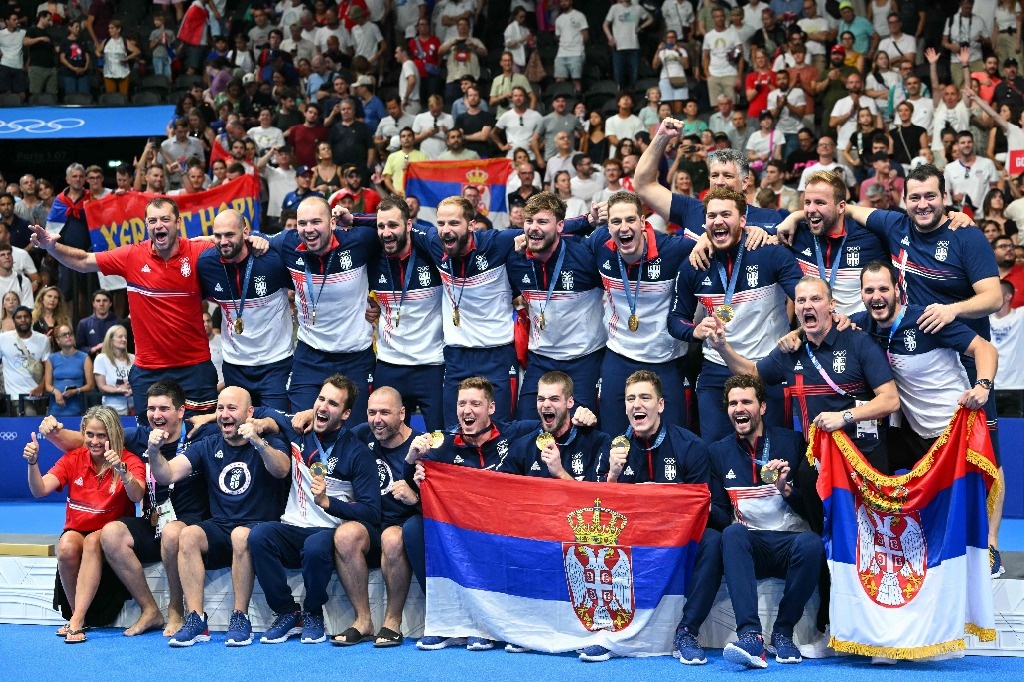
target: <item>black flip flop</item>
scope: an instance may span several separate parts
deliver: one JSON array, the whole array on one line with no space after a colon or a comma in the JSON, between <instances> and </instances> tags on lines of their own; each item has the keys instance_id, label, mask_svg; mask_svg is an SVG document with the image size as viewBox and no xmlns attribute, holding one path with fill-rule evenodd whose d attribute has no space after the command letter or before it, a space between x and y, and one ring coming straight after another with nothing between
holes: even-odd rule
<instances>
[{"instance_id":1,"label":"black flip flop","mask_svg":"<svg viewBox=\"0 0 1024 682\"><path fill-rule=\"evenodd\" d=\"M83 643L87 641L87 636L85 636L86 628L75 630L68 630L67 636L64 640L66 644L76 644ZM69 639L67 638L75 635L83 635L83 639Z\"/></svg>"},{"instance_id":2,"label":"black flip flop","mask_svg":"<svg viewBox=\"0 0 1024 682\"><path fill-rule=\"evenodd\" d=\"M342 633L330 639L331 644L337 646L352 646L363 643L372 641L376 638L374 634L362 634L355 627L350 627ZM336 638L341 637L341 639Z\"/></svg>"},{"instance_id":3,"label":"black flip flop","mask_svg":"<svg viewBox=\"0 0 1024 682\"><path fill-rule=\"evenodd\" d=\"M402 634L386 627L382 627L376 635L375 639L384 641L374 641L373 647L377 648L387 648L399 646L403 643L404 639Z\"/></svg>"}]
</instances>

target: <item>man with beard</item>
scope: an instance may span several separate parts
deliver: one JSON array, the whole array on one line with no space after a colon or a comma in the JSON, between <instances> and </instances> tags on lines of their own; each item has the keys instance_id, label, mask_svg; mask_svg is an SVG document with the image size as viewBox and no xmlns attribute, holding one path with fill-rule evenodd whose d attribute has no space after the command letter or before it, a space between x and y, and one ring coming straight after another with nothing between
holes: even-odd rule
<instances>
[{"instance_id":1,"label":"man with beard","mask_svg":"<svg viewBox=\"0 0 1024 682\"><path fill-rule=\"evenodd\" d=\"M350 378L358 388L352 410L358 423L364 419L366 402L373 380L375 357L372 347L373 327L364 317L368 290L367 268L378 249L376 234L368 230L347 231L336 229L336 222L326 201L318 197L308 197L298 205L296 230L282 232L271 239L272 248L280 254L293 282L299 327L288 391L292 410L302 409L316 400L324 374L340 374Z\"/></svg>"},{"instance_id":2,"label":"man with beard","mask_svg":"<svg viewBox=\"0 0 1024 682\"><path fill-rule=\"evenodd\" d=\"M208 239L179 239L182 223L176 202L168 198L158 197L146 203L145 218L149 239L140 243L124 245L109 251L92 253L66 245L38 225L32 226L34 245L44 249L66 267L79 272L96 272L100 270L109 275L122 275L128 282L128 297L137 352L129 377L133 390L134 410L144 424L147 390L155 381L168 380L179 383L186 392L186 412L211 412L216 400L217 373L212 363L202 318L202 299L198 274L194 265L203 251L214 244Z\"/></svg>"},{"instance_id":3,"label":"man with beard","mask_svg":"<svg viewBox=\"0 0 1024 682\"><path fill-rule=\"evenodd\" d=\"M721 537L724 574L736 619L737 641L726 645L722 655L726 660L752 668L767 668L766 646L762 635L756 579L770 576L786 580L770 640L770 649L778 663L801 663L802 657L793 640L793 629L802 616L804 606L811 596L825 557L820 535L811 531L805 519L803 497L793 485L806 447L802 436L789 429L763 424L767 398L762 381L757 376L737 375L727 379L724 389L726 408L735 433L710 445L712 506L709 524L724 527Z\"/></svg>"},{"instance_id":4,"label":"man with beard","mask_svg":"<svg viewBox=\"0 0 1024 682\"><path fill-rule=\"evenodd\" d=\"M954 205L969 205L977 209L983 206L984 199L991 189L997 188L1000 178L993 161L984 157L979 157L976 153L974 136L970 130L962 130L957 133L956 142L959 153L956 163L948 163L944 170L945 182Z\"/></svg>"},{"instance_id":5,"label":"man with beard","mask_svg":"<svg viewBox=\"0 0 1024 682\"><path fill-rule=\"evenodd\" d=\"M768 245L749 252L743 232L746 224L747 205L742 194L728 188L714 188L705 196L706 218L705 230L714 250L711 268L700 270L687 261L683 263L676 276L673 303L668 320L668 333L684 342L703 342L725 323L729 325L730 337L739 354L756 361L767 356L774 346L774 341L789 330L789 322L786 312L786 301L793 298L794 288L801 277L801 272L792 255L781 246ZM730 374L721 357L712 348L704 347L703 352L705 361L696 388L702 436L707 443L718 441L728 433L729 423L721 401L722 389ZM771 396L775 404L767 421L772 426L782 426L782 388L776 387ZM702 307L702 320L697 319L698 304Z\"/></svg>"},{"instance_id":6,"label":"man with beard","mask_svg":"<svg viewBox=\"0 0 1024 682\"><path fill-rule=\"evenodd\" d=\"M447 433L424 434L412 439L406 460L410 464L417 464L413 482L418 485L425 477L425 470L418 462L422 459L482 470L500 470L510 453L510 446L516 439L528 435L535 436L540 425L538 421L496 422L491 419L496 412L495 395L491 382L485 378L473 376L461 381L458 386L457 405L458 426ZM421 514L410 518L403 526L403 541L412 569L425 593L425 553L423 520ZM445 637L425 634L417 643L417 649L433 650L465 645L469 651L491 650L495 644L492 640L478 637ZM593 426L594 416L578 409L572 423L579 426Z\"/></svg>"},{"instance_id":7,"label":"man with beard","mask_svg":"<svg viewBox=\"0 0 1024 682\"><path fill-rule=\"evenodd\" d=\"M378 324L375 384L394 388L401 398L402 410L407 420L418 406L428 429L437 430L445 425L441 397L437 389L443 385L445 372L442 331L442 285L440 276L429 252L424 248L414 246L410 236L412 225L409 208L405 201L389 197L382 200L376 215L376 232L382 253L369 263L369 278L381 315Z\"/></svg>"},{"instance_id":8,"label":"man with beard","mask_svg":"<svg viewBox=\"0 0 1024 682\"><path fill-rule=\"evenodd\" d=\"M1010 303L1010 308L1016 308L1024 306L1024 266L1016 262L1015 244L1009 236L1001 235L991 241L992 250L995 256L1000 279L1011 283L1015 289L1015 293Z\"/></svg>"},{"instance_id":9,"label":"man with beard","mask_svg":"<svg viewBox=\"0 0 1024 682\"><path fill-rule=\"evenodd\" d=\"M312 430L298 434L281 415L274 415L275 429L289 435L291 485L281 520L258 524L248 536L253 567L276 618L260 642L275 645L301 633L301 643L315 644L326 640L323 607L328 600L327 588L335 565L356 615L356 623L331 642L346 646L367 640L371 633L369 603L366 594L366 557L379 557L380 543L381 497L373 456L364 443L343 425L349 417L358 389L348 378L335 374L324 380L312 409ZM284 568L301 568L305 595L301 609L294 601ZM355 626L366 620L363 630Z\"/></svg>"},{"instance_id":10,"label":"man with beard","mask_svg":"<svg viewBox=\"0 0 1024 682\"><path fill-rule=\"evenodd\" d=\"M831 109L825 109L829 113L828 126L836 131L836 138L839 149L845 149L849 143L851 135L857 130L858 122L858 112L865 108L871 112L875 129L882 129L883 125L875 100L863 94L864 79L859 72L848 74L845 81L847 95L837 100Z\"/></svg>"},{"instance_id":11,"label":"man with beard","mask_svg":"<svg viewBox=\"0 0 1024 682\"><path fill-rule=\"evenodd\" d=\"M171 647L184 647L211 640L204 605L205 570L231 566L234 591L234 609L226 642L229 647L250 644L252 635L247 616L254 578L247 540L250 529L260 522L275 520L280 516L290 464L287 444L276 435L260 436L252 419L253 409L248 393L239 387L227 387L218 396L216 414L220 433L195 442L169 461L156 454L167 441L167 434L157 428L151 433L147 450L152 476L158 484L169 485L187 479L195 470L207 483L211 518L182 529L179 538L178 564L188 612L184 625L169 641Z\"/></svg>"},{"instance_id":12,"label":"man with beard","mask_svg":"<svg viewBox=\"0 0 1024 682\"><path fill-rule=\"evenodd\" d=\"M286 387L292 364L292 336L281 331L291 329L292 316L288 293L290 281L279 252L273 251L257 256L252 253L246 241L251 231L244 217L234 209L224 209L213 221L213 236L217 247L203 252L197 263L203 296L216 302L222 311L221 331L224 385L241 387L249 391L255 404L287 412L289 405Z\"/></svg>"},{"instance_id":13,"label":"man with beard","mask_svg":"<svg viewBox=\"0 0 1024 682\"><path fill-rule=\"evenodd\" d=\"M851 317L851 322L868 333L885 349L895 377L905 424L888 432L891 470L912 469L947 427L958 404L973 410L984 406L992 390L998 363L998 350L965 324L955 320L933 333L924 333L917 321L925 309L918 305L905 305L900 301L895 268L888 262L877 260L868 263L860 274L861 294L866 310ZM975 359L979 381L973 386L968 384L967 375L960 362L960 354Z\"/></svg>"},{"instance_id":14,"label":"man with beard","mask_svg":"<svg viewBox=\"0 0 1024 682\"><path fill-rule=\"evenodd\" d=\"M597 480L609 483L683 483L708 485L710 478L710 468L707 448L701 439L681 426L671 425L662 420L665 405L660 378L653 371L641 370L630 375L625 381L625 412L629 425L624 437L629 445L612 442L607 463L598 461ZM720 581L721 571L717 533L706 530L698 548L695 569L691 577L681 625L681 632L685 624L700 625L709 613ZM580 659L587 662L603 662L615 656L614 652L600 645L591 645L581 650Z\"/></svg>"},{"instance_id":15,"label":"man with beard","mask_svg":"<svg viewBox=\"0 0 1024 682\"><path fill-rule=\"evenodd\" d=\"M541 376L538 382L534 404L541 425L539 431L526 434L512 443L509 455L497 470L507 473L536 477L583 481L596 481L598 462L607 461L610 439L606 434L590 429L579 429L571 423L571 414L575 405L573 380L568 374L558 371L550 371Z\"/></svg>"},{"instance_id":16,"label":"man with beard","mask_svg":"<svg viewBox=\"0 0 1024 682\"><path fill-rule=\"evenodd\" d=\"M51 345L49 337L32 329L32 309L23 305L15 308L12 317L14 329L0 334L0 361L2 361L4 386L10 404L17 415L32 416L45 413L47 406L47 399L44 387L44 365L48 360ZM0 243L0 258L10 259L10 246Z\"/></svg>"},{"instance_id":17,"label":"man with beard","mask_svg":"<svg viewBox=\"0 0 1024 682\"><path fill-rule=\"evenodd\" d=\"M579 240L561 238L565 217L565 204L551 193L543 192L529 198L524 209L526 244L526 252L509 255L508 275L509 283L522 293L530 318L530 332L528 361L519 403L519 419L527 419L535 410L540 378L557 369L571 377L572 384L580 387L577 403L597 411L599 384L607 334L602 324L603 308L603 287L591 249Z\"/></svg>"},{"instance_id":18,"label":"man with beard","mask_svg":"<svg viewBox=\"0 0 1024 682\"><path fill-rule=\"evenodd\" d=\"M863 309L858 278L864 263L886 257L885 246L879 237L855 222L845 218L847 188L843 179L830 171L821 170L810 173L804 178L803 211L796 212L780 225L780 240L788 244L804 274L815 275L828 282L833 292L837 312L848 316ZM786 226L793 224L801 225L791 235ZM807 229L803 229L801 221L805 221Z\"/></svg>"},{"instance_id":19,"label":"man with beard","mask_svg":"<svg viewBox=\"0 0 1024 682\"><path fill-rule=\"evenodd\" d=\"M206 484L196 470L190 475L173 486L158 485L151 478L147 485L148 494L143 503L143 515L136 517L127 517L108 524L103 529L101 539L105 558L140 607L140 617L124 631L124 636L133 636L162 627L167 638L175 633L184 625L183 594L178 568L179 537L183 528L209 518ZM177 383L159 380L147 391L147 414L149 425L125 429L125 450L142 453L143 461L148 460L151 439L158 444L152 455L169 460L182 453L189 443L216 433L215 426L203 426L190 437L186 434L184 415L185 393ZM40 433L63 452L82 446L83 438L79 431L67 430L54 416L47 416L39 427ZM166 574L169 600L166 624L143 573L143 565L161 561Z\"/></svg>"}]
</instances>

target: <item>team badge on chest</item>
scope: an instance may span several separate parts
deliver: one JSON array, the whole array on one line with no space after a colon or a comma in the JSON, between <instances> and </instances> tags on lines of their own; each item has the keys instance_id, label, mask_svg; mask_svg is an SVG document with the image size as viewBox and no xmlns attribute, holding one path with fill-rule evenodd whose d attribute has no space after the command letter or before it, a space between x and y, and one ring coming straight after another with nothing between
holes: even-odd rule
<instances>
[{"instance_id":1,"label":"team badge on chest","mask_svg":"<svg viewBox=\"0 0 1024 682\"><path fill-rule=\"evenodd\" d=\"M648 268L648 276L650 280L657 280L660 276L661 271L660 267L661 265L660 258L657 258L649 263Z\"/></svg>"},{"instance_id":2,"label":"team badge on chest","mask_svg":"<svg viewBox=\"0 0 1024 682\"><path fill-rule=\"evenodd\" d=\"M353 263L351 253L349 250L347 250L340 253L338 257L340 266L343 270L347 270L353 267Z\"/></svg>"},{"instance_id":3,"label":"team badge on chest","mask_svg":"<svg viewBox=\"0 0 1024 682\"><path fill-rule=\"evenodd\" d=\"M936 260L943 261L947 259L948 255L949 241L939 241L936 246L935 252L935 256Z\"/></svg>"},{"instance_id":4,"label":"team badge on chest","mask_svg":"<svg viewBox=\"0 0 1024 682\"><path fill-rule=\"evenodd\" d=\"M190 261L188 257L183 257L181 260L180 270L182 277L186 278L190 276L192 272Z\"/></svg>"},{"instance_id":5,"label":"team badge on chest","mask_svg":"<svg viewBox=\"0 0 1024 682\"><path fill-rule=\"evenodd\" d=\"M261 297L266 296L267 292L267 284L265 276L256 276L254 282L254 288L257 295Z\"/></svg>"},{"instance_id":6,"label":"team badge on chest","mask_svg":"<svg viewBox=\"0 0 1024 682\"><path fill-rule=\"evenodd\" d=\"M417 269L417 273L418 281L421 287L425 287L429 286L431 281L430 270L429 266L418 266Z\"/></svg>"},{"instance_id":7,"label":"team badge on chest","mask_svg":"<svg viewBox=\"0 0 1024 682\"><path fill-rule=\"evenodd\" d=\"M915 350L917 346L916 335L914 330L909 329L904 332L904 341L906 349L911 352Z\"/></svg>"},{"instance_id":8,"label":"team badge on chest","mask_svg":"<svg viewBox=\"0 0 1024 682\"><path fill-rule=\"evenodd\" d=\"M846 350L838 351L834 351L833 364L833 371L837 373L844 373L846 366Z\"/></svg>"},{"instance_id":9,"label":"team badge on chest","mask_svg":"<svg viewBox=\"0 0 1024 682\"><path fill-rule=\"evenodd\" d=\"M747 287L752 288L757 287L759 279L758 269L758 265L748 265L746 268L746 275Z\"/></svg>"}]
</instances>

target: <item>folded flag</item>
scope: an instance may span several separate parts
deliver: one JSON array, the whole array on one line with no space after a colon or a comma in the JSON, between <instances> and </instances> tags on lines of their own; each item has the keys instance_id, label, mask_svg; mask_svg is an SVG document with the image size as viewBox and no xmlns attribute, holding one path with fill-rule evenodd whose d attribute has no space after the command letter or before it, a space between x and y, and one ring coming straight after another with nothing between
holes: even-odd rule
<instances>
[{"instance_id":1,"label":"folded flag","mask_svg":"<svg viewBox=\"0 0 1024 682\"><path fill-rule=\"evenodd\" d=\"M529 478L427 462L427 477L422 485L427 579L425 634L452 637L472 636L510 642L541 652L565 652L597 644L625 657L669 654L697 548L707 520L710 498L706 485L618 485Z\"/></svg>"},{"instance_id":2,"label":"folded flag","mask_svg":"<svg viewBox=\"0 0 1024 682\"><path fill-rule=\"evenodd\" d=\"M417 197L421 206L420 218L434 220L438 203L447 197L460 196L467 186L475 186L479 191L480 200L477 208L478 212L489 219L496 229L508 226L508 214L506 186L512 171L511 160L505 158L457 161L422 161L410 163L405 175L405 194Z\"/></svg>"},{"instance_id":3,"label":"folded flag","mask_svg":"<svg viewBox=\"0 0 1024 682\"><path fill-rule=\"evenodd\" d=\"M965 633L991 642L995 637L991 578L988 549L988 513L998 490L995 462L984 413L959 408L943 434L909 474L890 477L873 470L842 430L830 433L811 427L808 459L819 464L818 492L825 506L824 542L832 578L830 617L833 649L850 653L901 659L917 659L965 649Z\"/></svg>"}]
</instances>

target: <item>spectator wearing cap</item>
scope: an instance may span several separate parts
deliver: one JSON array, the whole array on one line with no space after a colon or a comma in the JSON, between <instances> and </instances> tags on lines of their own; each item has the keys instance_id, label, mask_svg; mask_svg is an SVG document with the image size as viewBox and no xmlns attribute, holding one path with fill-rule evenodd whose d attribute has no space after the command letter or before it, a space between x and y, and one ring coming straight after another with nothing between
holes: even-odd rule
<instances>
[{"instance_id":1,"label":"spectator wearing cap","mask_svg":"<svg viewBox=\"0 0 1024 682\"><path fill-rule=\"evenodd\" d=\"M514 72L514 62L512 54L507 51L502 53L499 62L502 72L494 77L490 90L489 105L494 109L495 117L499 119L502 114L511 109L511 103L512 91L514 87L523 87L528 93L530 109L537 109L537 96L533 91L529 82L523 74Z\"/></svg>"},{"instance_id":2,"label":"spectator wearing cap","mask_svg":"<svg viewBox=\"0 0 1024 682\"><path fill-rule=\"evenodd\" d=\"M568 101L565 95L557 94L553 99L551 105L552 111L541 118L540 124L536 133L543 145L543 156L545 163L561 152L556 143L556 136L563 131L567 134L570 148L574 149L584 132L582 121L568 109ZM571 176L576 174L570 163L568 166L560 169L570 171Z\"/></svg>"},{"instance_id":3,"label":"spectator wearing cap","mask_svg":"<svg viewBox=\"0 0 1024 682\"><path fill-rule=\"evenodd\" d=\"M479 57L487 55L487 49L481 41L470 35L470 21L465 18L459 18L457 22L456 35L448 39L440 45L438 52L439 56L446 59L447 77L445 92L445 99L452 101L458 98L461 92L460 80L463 75L470 74L479 80L480 74L480 64Z\"/></svg>"},{"instance_id":4,"label":"spectator wearing cap","mask_svg":"<svg viewBox=\"0 0 1024 682\"><path fill-rule=\"evenodd\" d=\"M284 197L280 209L282 211L288 210L297 212L297 208L301 201L309 197L317 197L324 198L322 194L311 189L313 177L313 170L309 167L304 165L296 168L295 173L296 189L287 193Z\"/></svg>"},{"instance_id":5,"label":"spectator wearing cap","mask_svg":"<svg viewBox=\"0 0 1024 682\"><path fill-rule=\"evenodd\" d=\"M1018 110L1024 108L1024 78L1018 74L1018 59L1010 57L1004 60L1002 65L1003 69L1003 80L995 89L993 97L993 107L998 111L999 106L1006 104Z\"/></svg>"},{"instance_id":6,"label":"spectator wearing cap","mask_svg":"<svg viewBox=\"0 0 1024 682\"><path fill-rule=\"evenodd\" d=\"M376 131L382 119L387 114L384 104L375 93L375 80L373 76L363 74L358 77L353 85L354 92L361 102L363 110L363 119L367 127L371 130Z\"/></svg>"},{"instance_id":7,"label":"spectator wearing cap","mask_svg":"<svg viewBox=\"0 0 1024 682\"><path fill-rule=\"evenodd\" d=\"M428 160L428 156L416 148L415 135L411 127L405 127L399 132L400 148L388 156L382 174L383 183L386 189L394 195L404 198L404 187L405 175L410 163ZM448 134L461 132L453 129Z\"/></svg>"},{"instance_id":8,"label":"spectator wearing cap","mask_svg":"<svg viewBox=\"0 0 1024 682\"><path fill-rule=\"evenodd\" d=\"M854 36L854 49L864 55L866 59L871 59L878 46L880 38L871 21L865 17L855 15L854 6L850 0L842 0L839 5L840 21L838 27L839 34L849 30Z\"/></svg>"},{"instance_id":9,"label":"spectator wearing cap","mask_svg":"<svg viewBox=\"0 0 1024 682\"><path fill-rule=\"evenodd\" d=\"M353 212L360 213L375 213L381 201L380 195L373 189L362 186L363 179L359 169L353 164L348 164L342 170L345 186L329 198L332 209L346 190L351 196L353 200Z\"/></svg>"},{"instance_id":10,"label":"spectator wearing cap","mask_svg":"<svg viewBox=\"0 0 1024 682\"><path fill-rule=\"evenodd\" d=\"M256 168L261 177L266 181L268 189L267 214L274 228L278 226L284 199L298 188L295 171L292 166L291 153L291 148L286 146L277 146L270 149L258 160ZM270 164L272 157L276 162L276 166Z\"/></svg>"}]
</instances>

